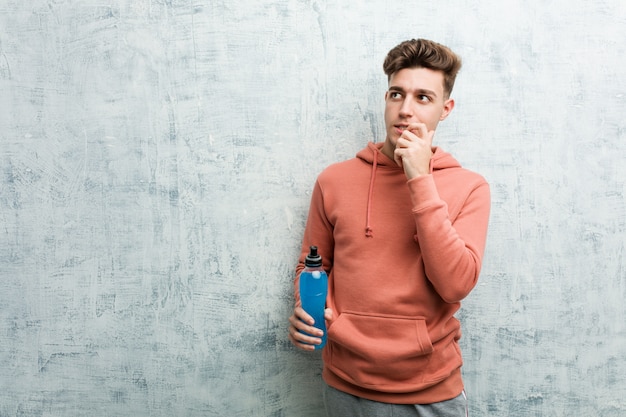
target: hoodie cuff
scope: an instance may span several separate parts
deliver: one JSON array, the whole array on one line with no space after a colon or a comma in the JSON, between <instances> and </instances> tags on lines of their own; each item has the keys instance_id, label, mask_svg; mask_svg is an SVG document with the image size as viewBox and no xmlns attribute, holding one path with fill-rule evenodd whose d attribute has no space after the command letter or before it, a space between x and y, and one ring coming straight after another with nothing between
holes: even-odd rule
<instances>
[{"instance_id":1,"label":"hoodie cuff","mask_svg":"<svg viewBox=\"0 0 626 417\"><path fill-rule=\"evenodd\" d=\"M413 211L418 211L433 204L434 202L438 202L440 198L435 184L433 175L430 174L417 177L412 179L407 182L409 189L412 203Z\"/></svg>"}]
</instances>

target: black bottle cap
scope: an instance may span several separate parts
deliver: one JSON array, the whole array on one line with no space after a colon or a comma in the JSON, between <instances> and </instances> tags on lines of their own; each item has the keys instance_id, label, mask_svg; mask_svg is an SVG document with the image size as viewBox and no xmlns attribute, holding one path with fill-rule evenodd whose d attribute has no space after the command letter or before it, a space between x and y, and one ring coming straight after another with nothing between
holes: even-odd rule
<instances>
[{"instance_id":1,"label":"black bottle cap","mask_svg":"<svg viewBox=\"0 0 626 417\"><path fill-rule=\"evenodd\" d=\"M322 257L318 254L318 250L317 246L310 246L310 253L306 256L305 261L305 266L310 267L318 267L322 266Z\"/></svg>"}]
</instances>

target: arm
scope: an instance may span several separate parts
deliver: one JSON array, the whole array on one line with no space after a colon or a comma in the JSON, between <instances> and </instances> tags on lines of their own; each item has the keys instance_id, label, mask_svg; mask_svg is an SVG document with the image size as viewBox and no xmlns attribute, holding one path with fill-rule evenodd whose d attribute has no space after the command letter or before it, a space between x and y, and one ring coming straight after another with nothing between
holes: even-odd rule
<instances>
[{"instance_id":1,"label":"arm","mask_svg":"<svg viewBox=\"0 0 626 417\"><path fill-rule=\"evenodd\" d=\"M311 198L307 221L302 241L301 251L296 269L295 292L297 301L299 301L298 282L300 273L304 268L304 261L309 251L310 246L314 245L318 247L318 253L322 256L324 269L329 275L332 268L334 249L334 236L333 234L334 226L327 217L322 187L318 181L316 181Z\"/></svg>"},{"instance_id":2,"label":"arm","mask_svg":"<svg viewBox=\"0 0 626 417\"><path fill-rule=\"evenodd\" d=\"M475 184L469 191L457 216L451 221L447 205L440 197L430 170L430 165L434 132L422 123L412 123L398 140L394 155L395 162L403 168L407 177L413 205L413 214L417 228L416 238L422 253L426 276L443 299L450 303L457 302L465 298L474 287L480 272L485 245L490 208L490 193L488 184L482 178L474 177ZM450 182L448 186L457 188L459 193L467 193L465 184L454 184Z\"/></svg>"},{"instance_id":3,"label":"arm","mask_svg":"<svg viewBox=\"0 0 626 417\"><path fill-rule=\"evenodd\" d=\"M293 345L300 349L310 351L314 350L313 344L321 344L322 331L313 326L313 318L302 309L299 294L299 277L304 267L304 260L312 244L318 246L318 250L323 259L324 269L329 273L332 267L332 256L334 248L333 227L326 217L324 207L323 195L320 184L316 182L313 192L306 226L303 238L302 247L295 275L294 285L295 305L293 313L289 319L289 339ZM332 320L332 309L325 309L325 320ZM302 334L301 331L320 337L312 337Z\"/></svg>"},{"instance_id":4,"label":"arm","mask_svg":"<svg viewBox=\"0 0 626 417\"><path fill-rule=\"evenodd\" d=\"M413 214L416 225L416 238L420 246L427 277L441 297L447 302L458 302L467 296L476 284L480 271L485 247L490 208L490 193L488 184L481 178L475 177L473 186L469 190L460 188L458 192L467 194L457 215L453 220L450 219L447 204L440 198L432 174L416 178L408 182L413 200Z\"/></svg>"}]
</instances>

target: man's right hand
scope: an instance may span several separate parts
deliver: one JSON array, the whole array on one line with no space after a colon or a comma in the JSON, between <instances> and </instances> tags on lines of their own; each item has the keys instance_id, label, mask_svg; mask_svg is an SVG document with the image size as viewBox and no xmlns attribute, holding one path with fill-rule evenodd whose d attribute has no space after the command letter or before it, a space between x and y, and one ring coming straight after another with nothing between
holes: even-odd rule
<instances>
[{"instance_id":1,"label":"man's right hand","mask_svg":"<svg viewBox=\"0 0 626 417\"><path fill-rule=\"evenodd\" d=\"M290 325L289 328L289 339L292 343L295 346L302 350L311 351L315 350L315 345L321 344L322 340L323 332L319 329L313 326L313 318L299 306L295 306L293 314L289 318ZM324 315L326 320L328 321L332 320L332 310L327 308ZM314 336L309 336L300 332L302 331Z\"/></svg>"}]
</instances>

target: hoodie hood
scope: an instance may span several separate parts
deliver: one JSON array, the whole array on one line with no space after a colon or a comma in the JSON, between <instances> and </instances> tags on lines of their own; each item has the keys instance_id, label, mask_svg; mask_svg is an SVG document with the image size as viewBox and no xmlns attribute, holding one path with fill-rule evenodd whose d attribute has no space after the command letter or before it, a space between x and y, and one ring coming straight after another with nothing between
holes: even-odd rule
<instances>
[{"instance_id":1,"label":"hoodie hood","mask_svg":"<svg viewBox=\"0 0 626 417\"><path fill-rule=\"evenodd\" d=\"M355 155L360 159L372 165L372 169L375 169L374 165L379 166L395 167L401 169L396 163L395 161L389 158L381 152L384 143L375 143L369 142L366 147L361 150ZM438 147L433 147L433 155L431 159L431 166L430 168L431 174L435 171L442 169L450 168L461 167L460 163L449 153L444 151Z\"/></svg>"},{"instance_id":2,"label":"hoodie hood","mask_svg":"<svg viewBox=\"0 0 626 417\"><path fill-rule=\"evenodd\" d=\"M384 143L377 143L369 142L366 147L359 151L356 157L371 165L371 172L367 202L365 235L368 237L373 237L373 230L370 223L371 203L372 203L374 186L376 177L376 171L379 166L383 167L394 168L404 173L401 167L394 161L381 152ZM440 170L450 168L461 167L460 163L449 153L444 151L438 147L433 147L433 154L430 165L430 173Z\"/></svg>"}]
</instances>

